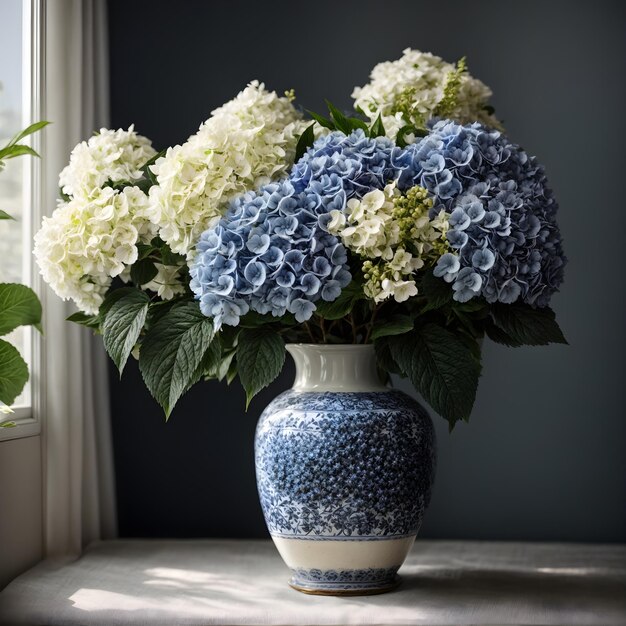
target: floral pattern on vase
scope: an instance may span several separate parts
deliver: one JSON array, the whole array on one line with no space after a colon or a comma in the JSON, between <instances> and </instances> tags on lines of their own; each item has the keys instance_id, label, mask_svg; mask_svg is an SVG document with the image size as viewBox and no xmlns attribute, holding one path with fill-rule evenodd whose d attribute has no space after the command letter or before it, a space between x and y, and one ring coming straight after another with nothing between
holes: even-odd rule
<instances>
[{"instance_id":1,"label":"floral pattern on vase","mask_svg":"<svg viewBox=\"0 0 626 626\"><path fill-rule=\"evenodd\" d=\"M284 393L268 406L261 419L257 433L257 470L259 494L270 533L285 536L373 538L395 536L404 537L416 534L429 501L434 459L433 430L430 420L420 405L400 391L343 393L329 392L303 394L291 390ZM424 457L432 460L424 464Z\"/></svg>"}]
</instances>

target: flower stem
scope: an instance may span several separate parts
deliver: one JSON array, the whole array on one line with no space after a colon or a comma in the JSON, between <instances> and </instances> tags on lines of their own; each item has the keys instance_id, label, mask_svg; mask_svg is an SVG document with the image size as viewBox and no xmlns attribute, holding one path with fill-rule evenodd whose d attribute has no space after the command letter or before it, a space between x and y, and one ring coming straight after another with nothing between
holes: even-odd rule
<instances>
[{"instance_id":1,"label":"flower stem","mask_svg":"<svg viewBox=\"0 0 626 626\"><path fill-rule=\"evenodd\" d=\"M373 330L373 326L378 312L378 306L374 304L374 308L372 312L372 315L369 322L367 326L367 330L365 338L364 343L368 344Z\"/></svg>"}]
</instances>

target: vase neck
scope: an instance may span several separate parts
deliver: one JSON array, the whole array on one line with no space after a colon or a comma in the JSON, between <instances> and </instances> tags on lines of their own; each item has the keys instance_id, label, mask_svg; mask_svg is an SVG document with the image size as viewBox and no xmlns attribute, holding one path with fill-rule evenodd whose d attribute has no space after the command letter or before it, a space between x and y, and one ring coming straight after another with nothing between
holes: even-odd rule
<instances>
[{"instance_id":1,"label":"vase neck","mask_svg":"<svg viewBox=\"0 0 626 626\"><path fill-rule=\"evenodd\" d=\"M286 348L293 358L296 366L296 377L292 388L297 391L310 391L361 392L386 391L387 387L382 383L378 374L374 349L372 345L343 344L339 345L313 344L287 344Z\"/></svg>"}]
</instances>

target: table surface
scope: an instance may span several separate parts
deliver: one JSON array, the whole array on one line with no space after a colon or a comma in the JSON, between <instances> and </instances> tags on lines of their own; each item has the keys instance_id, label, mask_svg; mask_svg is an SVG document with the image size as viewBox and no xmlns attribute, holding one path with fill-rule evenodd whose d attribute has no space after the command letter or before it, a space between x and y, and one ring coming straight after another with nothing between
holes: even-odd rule
<instances>
[{"instance_id":1,"label":"table surface","mask_svg":"<svg viewBox=\"0 0 626 626\"><path fill-rule=\"evenodd\" d=\"M207 625L214 624L269 625L394 624L446 625L485 624L599 625L626 624L626 545L468 542L418 540L400 572L403 582L396 591L378 596L340 598L303 595L287 587L288 572L270 541L230 540L119 540L95 543L77 561L44 561L12 582L0 595L0 624L79 625Z\"/></svg>"}]
</instances>

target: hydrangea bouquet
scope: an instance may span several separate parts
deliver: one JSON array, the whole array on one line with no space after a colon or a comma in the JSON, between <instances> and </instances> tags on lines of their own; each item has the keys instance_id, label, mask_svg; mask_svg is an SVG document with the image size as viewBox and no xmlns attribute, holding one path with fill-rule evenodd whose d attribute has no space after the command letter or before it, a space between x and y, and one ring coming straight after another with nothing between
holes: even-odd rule
<instances>
[{"instance_id":1,"label":"hydrangea bouquet","mask_svg":"<svg viewBox=\"0 0 626 626\"><path fill-rule=\"evenodd\" d=\"M158 153L133 129L101 132L75 148L60 177L62 200L36 236L35 254L44 278L61 297L73 299L80 310L69 319L95 329L121 372L131 353L137 358L145 383L168 416L180 396L200 379L241 380L249 400L279 374L285 360L285 342L332 343L374 343L381 374L405 376L450 425L470 415L481 369L480 356L483 336L512 347L565 341L548 302L563 280L565 260L556 219L557 205L540 164L507 138L489 103L490 89L469 74L463 59L454 66L431 54L406 49L401 59L374 67L369 84L354 90L354 113L344 113L329 103L328 117L295 109L292 91L280 97L255 81L209 117L187 142Z\"/></svg>"}]
</instances>

